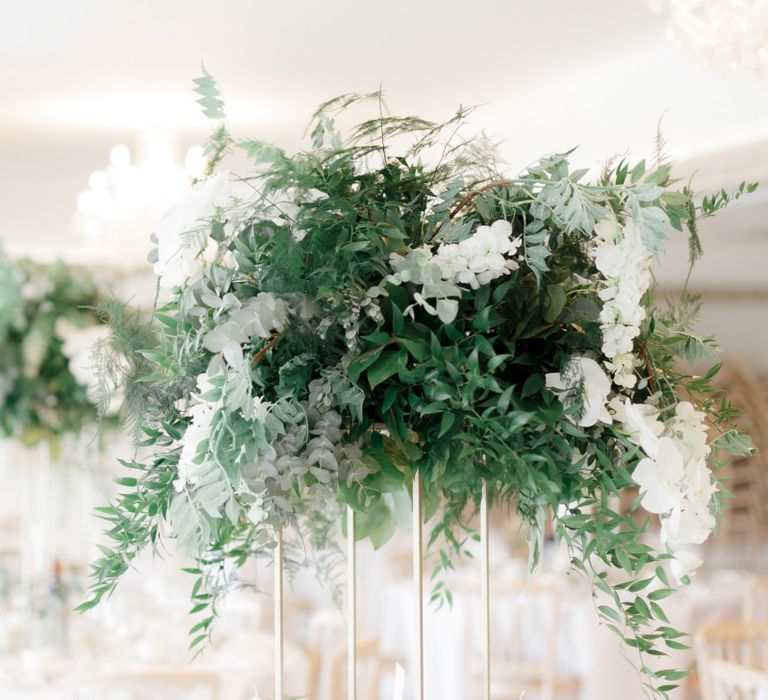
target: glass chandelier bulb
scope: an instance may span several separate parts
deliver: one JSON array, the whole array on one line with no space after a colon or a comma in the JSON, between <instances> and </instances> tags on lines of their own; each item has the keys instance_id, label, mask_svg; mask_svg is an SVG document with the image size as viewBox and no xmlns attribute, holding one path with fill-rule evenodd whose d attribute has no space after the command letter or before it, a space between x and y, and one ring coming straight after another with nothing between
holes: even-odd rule
<instances>
[{"instance_id":1,"label":"glass chandelier bulb","mask_svg":"<svg viewBox=\"0 0 768 700\"><path fill-rule=\"evenodd\" d=\"M768 0L648 0L650 8L667 16L667 35L673 42L687 47L705 58L713 64L727 67L734 70L751 71L761 75L768 71Z\"/></svg>"}]
</instances>

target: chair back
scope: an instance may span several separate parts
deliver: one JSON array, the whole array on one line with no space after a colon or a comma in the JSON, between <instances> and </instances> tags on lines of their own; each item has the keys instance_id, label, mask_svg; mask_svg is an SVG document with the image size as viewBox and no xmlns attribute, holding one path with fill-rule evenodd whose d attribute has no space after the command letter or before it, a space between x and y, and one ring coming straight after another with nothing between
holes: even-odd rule
<instances>
[{"instance_id":1,"label":"chair back","mask_svg":"<svg viewBox=\"0 0 768 700\"><path fill-rule=\"evenodd\" d=\"M744 621L750 623L768 625L768 576L764 576L756 579L750 589L744 602L743 615Z\"/></svg>"},{"instance_id":2,"label":"chair back","mask_svg":"<svg viewBox=\"0 0 768 700\"><path fill-rule=\"evenodd\" d=\"M491 623L492 682L491 695L495 698L518 698L522 695L548 700L577 697L578 692L578 680L557 671L557 643L560 620L560 597L563 593L556 588L536 582L527 582L494 577L490 584L495 607L499 614L493 617ZM480 645L478 615L468 615L467 638L475 651L471 671L473 696L479 696L482 671L479 654Z\"/></svg>"},{"instance_id":3,"label":"chair back","mask_svg":"<svg viewBox=\"0 0 768 700\"><path fill-rule=\"evenodd\" d=\"M719 530L719 540L727 539L751 546L762 544L768 531L768 520L764 506L768 493L768 392L765 385L743 364L731 357L726 359L723 370L717 377L716 384L726 392L729 402L742 413L738 420L745 432L749 434L758 449L758 454L731 458L719 474L731 495L724 507L724 513Z\"/></svg>"},{"instance_id":4,"label":"chair back","mask_svg":"<svg viewBox=\"0 0 768 700\"><path fill-rule=\"evenodd\" d=\"M713 664L715 669L722 667L721 661L755 670L768 668L768 626L741 622L724 622L705 627L695 636L695 648L701 682L701 687L703 700L719 700L715 690Z\"/></svg>"},{"instance_id":5,"label":"chair back","mask_svg":"<svg viewBox=\"0 0 768 700\"><path fill-rule=\"evenodd\" d=\"M711 659L709 666L709 671L712 691L714 700L768 700L768 673L750 667L719 659Z\"/></svg>"},{"instance_id":6,"label":"chair back","mask_svg":"<svg viewBox=\"0 0 768 700\"><path fill-rule=\"evenodd\" d=\"M218 675L214 673L187 669L142 669L133 671L107 672L86 679L81 685L76 694L76 700L220 700Z\"/></svg>"},{"instance_id":7,"label":"chair back","mask_svg":"<svg viewBox=\"0 0 768 700\"><path fill-rule=\"evenodd\" d=\"M356 647L357 691L357 699L362 700L378 700L382 678L382 666L380 658L380 640L376 637L358 643ZM346 675L347 663L347 650L345 646L338 648L333 654L330 666L330 698L334 699L347 697L347 679Z\"/></svg>"}]
</instances>

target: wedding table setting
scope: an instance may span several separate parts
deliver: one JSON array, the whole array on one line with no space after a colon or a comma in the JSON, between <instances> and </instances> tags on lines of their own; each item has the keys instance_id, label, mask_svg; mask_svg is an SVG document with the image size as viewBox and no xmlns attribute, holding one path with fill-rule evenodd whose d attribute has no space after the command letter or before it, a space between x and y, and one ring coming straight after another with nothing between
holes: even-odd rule
<instances>
[{"instance_id":1,"label":"wedding table setting","mask_svg":"<svg viewBox=\"0 0 768 700\"><path fill-rule=\"evenodd\" d=\"M529 577L526 561L512 558L499 547L491 576L493 669L500 677L514 647L522 647L526 661L540 665L549 652L548 641L554 639L554 668L557 674L576 679L577 691L566 697L586 700L645 699L644 691L635 683L637 671L629 664L614 635L596 620L590 588L580 579L568 575L564 551L553 545L550 549L551 561ZM482 646L480 637L481 601L478 577L473 569L466 566L453 573L448 583L452 593L452 605L438 608L425 599L424 643L425 697L452 700L474 697ZM412 614L412 586L409 577L389 575L375 562L387 559L364 550L361 554L367 574L359 622L362 635L377 636L389 667L383 669L381 697L391 697L391 686L396 662L406 670L406 688L415 664L415 649L409 634ZM713 570L700 572L692 584L675 595L666 608L671 624L694 635L700 628L716 622L741 619L743 602L756 576L746 571ZM344 644L345 622L342 613L330 606L310 617L309 626L322 631L324 648L334 648ZM687 670L696 667L693 648L673 651L665 662ZM318 699L332 700L321 684ZM305 585L300 591L305 597L312 594ZM537 699L535 691L525 695Z\"/></svg>"}]
</instances>

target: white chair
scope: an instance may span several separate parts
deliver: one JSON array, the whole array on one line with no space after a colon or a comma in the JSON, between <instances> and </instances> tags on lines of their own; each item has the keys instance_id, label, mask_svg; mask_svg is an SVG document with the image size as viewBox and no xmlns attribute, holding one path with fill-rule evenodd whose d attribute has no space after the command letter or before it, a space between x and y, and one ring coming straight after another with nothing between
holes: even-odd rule
<instances>
[{"instance_id":1,"label":"white chair","mask_svg":"<svg viewBox=\"0 0 768 700\"><path fill-rule=\"evenodd\" d=\"M744 602L743 614L743 618L745 622L757 624L768 624L768 576L762 576L755 580L750 589Z\"/></svg>"},{"instance_id":2,"label":"white chair","mask_svg":"<svg viewBox=\"0 0 768 700\"><path fill-rule=\"evenodd\" d=\"M491 698L506 699L532 696L544 700L575 699L579 697L580 682L577 677L560 672L557 668L557 640L560 610L557 591L540 585L505 581L497 579L491 581L492 598L497 601L506 600L505 615L491 617ZM480 697L481 664L475 654L471 667L473 697ZM467 639L474 640L478 622L470 619L470 627L467 631ZM535 627L535 635L530 634Z\"/></svg>"},{"instance_id":3,"label":"white chair","mask_svg":"<svg viewBox=\"0 0 768 700\"><path fill-rule=\"evenodd\" d=\"M757 455L745 457L733 457L718 475L725 479L726 487L733 496L723 505L725 512L719 530L719 539L727 538L731 544L735 541L744 545L761 547L768 529L768 520L764 506L768 493L768 390L752 372L734 358L727 358L723 368L716 381L719 388L723 389L732 405L743 413L738 422L752 438L759 451Z\"/></svg>"},{"instance_id":4,"label":"white chair","mask_svg":"<svg viewBox=\"0 0 768 700\"><path fill-rule=\"evenodd\" d=\"M346 633L346 621L341 611L335 608L316 611L312 616L307 633L310 663L309 700L325 700L330 697L329 692L331 669L331 657L333 653L327 650L337 649L344 641Z\"/></svg>"},{"instance_id":5,"label":"white chair","mask_svg":"<svg viewBox=\"0 0 768 700\"><path fill-rule=\"evenodd\" d=\"M750 669L756 672L762 672L768 668L768 626L741 622L725 622L705 627L695 635L695 648L703 700L720 700L724 697L730 700L730 696L721 694L726 691L716 689L716 678L722 687L725 682L724 676L734 666ZM732 697L741 700L741 696L737 694ZM747 677L745 672L741 677ZM754 696L762 700L761 696ZM747 694L746 698L753 697Z\"/></svg>"},{"instance_id":6,"label":"white chair","mask_svg":"<svg viewBox=\"0 0 768 700\"><path fill-rule=\"evenodd\" d=\"M382 677L382 665L380 657L379 641L376 637L356 644L356 681L357 697L361 700L378 700ZM330 698L345 698L347 694L347 650L344 646L337 649L332 656L330 670Z\"/></svg>"},{"instance_id":7,"label":"white chair","mask_svg":"<svg viewBox=\"0 0 768 700\"><path fill-rule=\"evenodd\" d=\"M140 669L138 670L107 672L90 677L80 683L76 693L76 700L220 700L218 675L212 672L198 671L187 669Z\"/></svg>"},{"instance_id":8,"label":"white chair","mask_svg":"<svg viewBox=\"0 0 768 700\"><path fill-rule=\"evenodd\" d=\"M714 700L768 700L768 673L743 665L719 659L712 659L709 664L709 678Z\"/></svg>"}]
</instances>

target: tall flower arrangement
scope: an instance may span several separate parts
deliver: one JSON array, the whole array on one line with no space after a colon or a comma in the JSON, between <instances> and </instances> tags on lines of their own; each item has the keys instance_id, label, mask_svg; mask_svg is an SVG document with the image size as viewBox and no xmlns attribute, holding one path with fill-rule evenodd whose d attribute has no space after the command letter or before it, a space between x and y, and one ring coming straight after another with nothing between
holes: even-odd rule
<instances>
[{"instance_id":1,"label":"tall flower arrangement","mask_svg":"<svg viewBox=\"0 0 768 700\"><path fill-rule=\"evenodd\" d=\"M467 536L466 519L478 502L483 482L493 502L513 506L529 526L534 564L543 523L550 516L570 550L572 566L593 582L599 616L644 657L680 644L658 601L673 591L664 562L685 582L696 562L687 545L703 541L714 525L720 496L715 473L724 453L751 449L730 421L732 411L709 386L717 365L700 377L679 370L678 360L716 359L712 342L690 331L696 305L689 297L662 308L653 303L651 265L670 230L690 237L692 263L700 252L696 223L728 203L732 195L697 198L689 189L674 190L667 164L609 165L594 183L586 183L587 170L571 170L568 153L546 157L517 178L498 173L493 151L484 140L458 138L466 111L443 123L385 115L380 93L332 99L314 114L309 148L293 155L259 140L236 141L221 122L209 144L210 176L196 185L156 228L155 270L171 298L156 311L157 346L136 350L152 366L127 378L127 386L140 385L144 398L139 417L151 458L125 463L133 473L119 480L127 491L104 511L115 546L97 563L89 608L111 590L138 552L157 541L169 522L171 535L199 560L194 608L205 616L194 628L198 645L212 628L217 595L232 582L232 570L271 546L276 527L331 549L341 506L355 509L359 534L380 547L401 522L414 472L421 473L433 544L459 553ZM342 138L332 123L336 112L373 101L376 114ZM215 168L230 148L243 149L255 162L254 172L238 178ZM206 74L196 82L207 114L221 121L224 107L214 81ZM651 693L663 696L681 675L673 670L652 671L641 661ZM631 513L614 509L611 496L639 488ZM658 549L645 536L649 521L659 515L664 539ZM436 566L438 572L452 564L449 550Z\"/></svg>"},{"instance_id":2,"label":"tall flower arrangement","mask_svg":"<svg viewBox=\"0 0 768 700\"><path fill-rule=\"evenodd\" d=\"M95 309L105 300L87 274L74 272L61 263L42 265L27 261L13 261L0 255L0 432L18 438L28 445L45 439L54 440L67 433L79 432L88 421L95 425L97 414L96 399L88 392L97 377L91 369L91 346L108 336L108 327L101 322Z\"/></svg>"}]
</instances>

